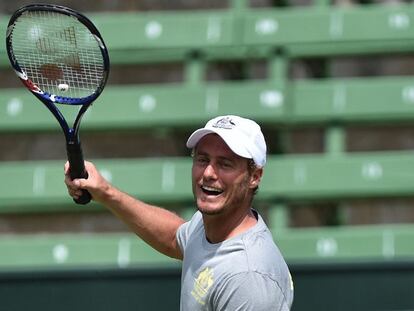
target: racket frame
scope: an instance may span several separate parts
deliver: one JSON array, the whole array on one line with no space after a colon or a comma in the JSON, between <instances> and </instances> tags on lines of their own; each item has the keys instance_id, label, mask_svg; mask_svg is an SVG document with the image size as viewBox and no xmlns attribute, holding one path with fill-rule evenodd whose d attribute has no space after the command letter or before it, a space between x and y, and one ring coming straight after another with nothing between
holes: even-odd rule
<instances>
[{"instance_id":1,"label":"racket frame","mask_svg":"<svg viewBox=\"0 0 414 311\"><path fill-rule=\"evenodd\" d=\"M50 4L32 4L21 7L11 17L7 26L6 41L6 49L11 64L15 72L22 82L31 92L35 96L49 109L59 123L65 136L67 154L70 165L70 170L69 174L72 179L79 178L87 178L88 176L84 166L84 160L79 136L79 132L81 120L84 114L87 110L102 92L106 84L108 78L110 65L108 50L100 33L93 23L84 15L72 9L63 6ZM24 71L20 66L13 52L12 43L12 34L14 25L18 18L26 12L35 12L44 11L62 14L75 18L88 29L97 41L102 55L103 63L103 75L99 85L91 95L81 98L75 98L59 96L42 91L36 84L32 82ZM77 105L81 106L75 119L72 127L70 127L64 116L55 104ZM78 199L74 201L79 204L87 204L91 199L90 194L84 190L82 196Z\"/></svg>"}]
</instances>

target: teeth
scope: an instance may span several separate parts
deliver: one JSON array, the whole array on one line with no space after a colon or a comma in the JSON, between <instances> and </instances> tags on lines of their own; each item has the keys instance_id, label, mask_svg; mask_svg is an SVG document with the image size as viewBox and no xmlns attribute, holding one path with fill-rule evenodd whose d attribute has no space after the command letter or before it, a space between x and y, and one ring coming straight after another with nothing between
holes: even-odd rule
<instances>
[{"instance_id":1,"label":"teeth","mask_svg":"<svg viewBox=\"0 0 414 311\"><path fill-rule=\"evenodd\" d=\"M222 190L217 188L206 186L202 186L202 189L207 190L205 191L216 192L221 193L222 191Z\"/></svg>"}]
</instances>

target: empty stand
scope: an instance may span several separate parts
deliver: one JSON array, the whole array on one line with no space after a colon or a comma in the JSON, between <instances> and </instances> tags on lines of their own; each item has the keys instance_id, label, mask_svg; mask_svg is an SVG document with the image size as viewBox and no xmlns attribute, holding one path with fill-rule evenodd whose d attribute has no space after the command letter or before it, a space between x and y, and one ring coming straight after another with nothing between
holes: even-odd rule
<instances>
[{"instance_id":1,"label":"empty stand","mask_svg":"<svg viewBox=\"0 0 414 311\"><path fill-rule=\"evenodd\" d=\"M109 13L91 15L102 33L109 48L112 63L116 66L131 64L181 62L185 69L184 81L179 83L143 85L109 85L84 118L81 131L147 131L154 128L167 130L182 129L190 131L213 116L224 114L237 114L255 119L266 128L275 128L285 134L299 127L321 127L326 132L323 153L311 154L271 153L256 203L266 216L274 236L288 260L292 262L389 260L413 258L414 227L410 225L335 226L331 227L293 228L289 226L289 205L299 202L335 202L340 206L343 201L361 198L414 197L414 153L410 151L347 152L345 147L346 127L356 124L384 124L411 123L414 118L414 84L411 77L396 76L355 78L291 79L287 70L294 60L303 57L325 57L413 52L414 48L412 37L414 12L413 4L377 5L344 7L331 6L289 7L278 9L251 9L236 6L225 10L194 12ZM145 264L176 264L150 250L130 234L68 234L35 236L13 235L0 237L0 250L8 256L0 256L0 268L105 266L122 267ZM145 200L173 208L187 217L193 211L190 178L191 158L165 157L149 159L93 159L99 168L118 187ZM66 194L62 172L63 160L52 161L0 162L0 175L5 183L0 189L0 214L81 211ZM24 89L0 89L0 133L38 133L60 131L56 123L45 108ZM206 65L219 60L264 61L268 73L265 79L246 79L242 81L204 81ZM0 15L0 38L2 42L8 17ZM4 50L0 52L0 66L9 66ZM91 209L100 213L101 208L92 204Z\"/></svg>"}]
</instances>

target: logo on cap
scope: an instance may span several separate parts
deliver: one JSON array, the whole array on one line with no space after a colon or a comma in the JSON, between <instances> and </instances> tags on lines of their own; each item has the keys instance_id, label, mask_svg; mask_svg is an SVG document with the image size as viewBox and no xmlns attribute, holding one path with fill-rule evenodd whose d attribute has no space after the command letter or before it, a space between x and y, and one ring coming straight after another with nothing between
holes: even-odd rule
<instances>
[{"instance_id":1,"label":"logo on cap","mask_svg":"<svg viewBox=\"0 0 414 311\"><path fill-rule=\"evenodd\" d=\"M212 127L226 129L231 129L235 127L237 125L228 117L218 120L214 125L213 123Z\"/></svg>"}]
</instances>

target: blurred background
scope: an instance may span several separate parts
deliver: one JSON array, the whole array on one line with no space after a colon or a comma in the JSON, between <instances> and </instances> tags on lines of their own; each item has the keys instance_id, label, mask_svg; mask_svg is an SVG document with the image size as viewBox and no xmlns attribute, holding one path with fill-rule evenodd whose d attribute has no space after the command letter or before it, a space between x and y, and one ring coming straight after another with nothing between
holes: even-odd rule
<instances>
[{"instance_id":1,"label":"blurred background","mask_svg":"<svg viewBox=\"0 0 414 311\"><path fill-rule=\"evenodd\" d=\"M81 137L85 158L94 161L105 176L121 189L144 200L173 210L187 218L195 211L191 193L189 152L184 145L188 135L215 115L236 114L254 119L261 125L268 144L268 162L255 206L265 218L292 271L295 284L294 310L414 310L414 79L414 5L409 1L296 0L160 1L73 0L53 2L80 11L92 19L105 39L111 57L111 71L107 87L81 122ZM4 310L74 310L179 310L180 263L155 253L129 232L128 228L102 207L92 203L87 206L75 205L67 195L63 180L63 166L66 160L64 138L58 125L45 107L26 90L11 69L5 50L5 36L8 20L15 9L35 1L0 1L0 297ZM71 110L63 109L70 119Z\"/></svg>"}]
</instances>

